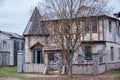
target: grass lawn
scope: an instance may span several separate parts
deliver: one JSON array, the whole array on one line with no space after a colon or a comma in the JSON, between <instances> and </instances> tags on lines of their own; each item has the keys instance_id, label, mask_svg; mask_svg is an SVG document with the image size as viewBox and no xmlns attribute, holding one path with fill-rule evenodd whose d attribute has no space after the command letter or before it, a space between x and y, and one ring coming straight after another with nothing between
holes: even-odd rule
<instances>
[{"instance_id":1,"label":"grass lawn","mask_svg":"<svg viewBox=\"0 0 120 80\"><path fill-rule=\"evenodd\" d=\"M36 78L26 78L23 73L17 73L17 67L0 67L0 78L15 78L21 80L39 80Z\"/></svg>"},{"instance_id":2,"label":"grass lawn","mask_svg":"<svg viewBox=\"0 0 120 80\"><path fill-rule=\"evenodd\" d=\"M17 67L0 67L0 79L1 80L1 78L17 78L15 79L17 80L70 80L67 75L60 75L56 77L52 77L55 76L50 74L51 75L44 75L37 73L39 74L33 73L35 74L27 74L21 73L17 73ZM115 69L117 70L114 70L107 72L107 76L105 72L105 75L104 73L99 75L73 75L73 80L89 80L87 79L94 80L107 80L105 79L102 78L104 77L108 77L109 78L111 75L108 74L111 73L113 77L114 75L115 77L113 80L120 80L120 69ZM14 79L12 79L12 80L16 80ZM101 79L98 79L99 78ZM108 79L107 79L108 80L110 80ZM113 79L110 79L111 80Z\"/></svg>"},{"instance_id":3,"label":"grass lawn","mask_svg":"<svg viewBox=\"0 0 120 80\"><path fill-rule=\"evenodd\" d=\"M115 79L113 80L120 80L120 69L116 69L111 71L112 73L112 74L116 75Z\"/></svg>"},{"instance_id":4,"label":"grass lawn","mask_svg":"<svg viewBox=\"0 0 120 80\"><path fill-rule=\"evenodd\" d=\"M15 67L0 67L0 77L12 77L17 76L17 68Z\"/></svg>"}]
</instances>

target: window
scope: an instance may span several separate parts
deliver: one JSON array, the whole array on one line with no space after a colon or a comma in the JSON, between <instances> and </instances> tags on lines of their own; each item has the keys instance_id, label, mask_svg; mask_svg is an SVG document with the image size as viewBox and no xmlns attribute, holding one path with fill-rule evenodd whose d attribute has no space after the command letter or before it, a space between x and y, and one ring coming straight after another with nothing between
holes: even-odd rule
<instances>
[{"instance_id":1,"label":"window","mask_svg":"<svg viewBox=\"0 0 120 80\"><path fill-rule=\"evenodd\" d=\"M44 62L43 61L42 49L39 50L35 49L33 51L33 63L39 64Z\"/></svg>"},{"instance_id":2,"label":"window","mask_svg":"<svg viewBox=\"0 0 120 80\"><path fill-rule=\"evenodd\" d=\"M92 59L92 55L91 46L86 46L84 47L85 55L85 59L87 60L91 60Z\"/></svg>"},{"instance_id":3,"label":"window","mask_svg":"<svg viewBox=\"0 0 120 80\"><path fill-rule=\"evenodd\" d=\"M20 43L21 42L17 41L17 50L20 50Z\"/></svg>"},{"instance_id":4,"label":"window","mask_svg":"<svg viewBox=\"0 0 120 80\"><path fill-rule=\"evenodd\" d=\"M92 23L92 31L93 33L97 33L97 20L93 20Z\"/></svg>"},{"instance_id":5,"label":"window","mask_svg":"<svg viewBox=\"0 0 120 80\"><path fill-rule=\"evenodd\" d=\"M111 32L111 28L113 28L111 26L112 24L110 20L109 22L109 32Z\"/></svg>"},{"instance_id":6,"label":"window","mask_svg":"<svg viewBox=\"0 0 120 80\"><path fill-rule=\"evenodd\" d=\"M85 26L85 32L88 33L89 33L89 26Z\"/></svg>"},{"instance_id":7,"label":"window","mask_svg":"<svg viewBox=\"0 0 120 80\"><path fill-rule=\"evenodd\" d=\"M24 50L24 42L21 42L21 50Z\"/></svg>"},{"instance_id":8,"label":"window","mask_svg":"<svg viewBox=\"0 0 120 80\"><path fill-rule=\"evenodd\" d=\"M6 41L3 41L3 49L6 49L7 48L7 44Z\"/></svg>"},{"instance_id":9,"label":"window","mask_svg":"<svg viewBox=\"0 0 120 80\"><path fill-rule=\"evenodd\" d=\"M90 26L89 22L85 22L84 26L85 24L85 33L89 33L90 29L90 27L88 26Z\"/></svg>"},{"instance_id":10,"label":"window","mask_svg":"<svg viewBox=\"0 0 120 80\"><path fill-rule=\"evenodd\" d=\"M49 56L49 64L54 64L54 58L55 60L54 56L54 53L50 53Z\"/></svg>"},{"instance_id":11,"label":"window","mask_svg":"<svg viewBox=\"0 0 120 80\"><path fill-rule=\"evenodd\" d=\"M111 47L111 60L114 60L114 49L115 48Z\"/></svg>"}]
</instances>

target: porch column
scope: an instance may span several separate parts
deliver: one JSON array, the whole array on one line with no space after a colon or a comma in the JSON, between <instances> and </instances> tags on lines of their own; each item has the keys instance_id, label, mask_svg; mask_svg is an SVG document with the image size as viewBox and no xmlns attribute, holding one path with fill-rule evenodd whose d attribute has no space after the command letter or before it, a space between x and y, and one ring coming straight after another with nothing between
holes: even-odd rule
<instances>
[{"instance_id":1,"label":"porch column","mask_svg":"<svg viewBox=\"0 0 120 80\"><path fill-rule=\"evenodd\" d=\"M18 53L17 57L18 55L17 67L17 72L23 72L23 53Z\"/></svg>"},{"instance_id":2,"label":"porch column","mask_svg":"<svg viewBox=\"0 0 120 80\"><path fill-rule=\"evenodd\" d=\"M98 74L99 72L99 54L98 53L94 53L92 57L93 57L93 74Z\"/></svg>"},{"instance_id":3,"label":"porch column","mask_svg":"<svg viewBox=\"0 0 120 80\"><path fill-rule=\"evenodd\" d=\"M47 62L49 62L48 57L48 53L45 52L44 55L45 53L44 57L44 61L45 65L44 73L42 74L46 74L47 73L49 69L48 68L49 64L48 66L49 63Z\"/></svg>"}]
</instances>

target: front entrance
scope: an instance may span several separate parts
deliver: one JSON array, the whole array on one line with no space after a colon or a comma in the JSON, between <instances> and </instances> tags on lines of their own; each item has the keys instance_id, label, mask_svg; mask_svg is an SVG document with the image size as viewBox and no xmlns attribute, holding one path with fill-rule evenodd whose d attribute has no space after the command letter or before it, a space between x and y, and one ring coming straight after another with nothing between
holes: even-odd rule
<instances>
[{"instance_id":1,"label":"front entrance","mask_svg":"<svg viewBox=\"0 0 120 80\"><path fill-rule=\"evenodd\" d=\"M42 53L42 49L34 49L33 56L33 63L40 64L41 64L43 63L43 59L42 55L43 57Z\"/></svg>"}]
</instances>

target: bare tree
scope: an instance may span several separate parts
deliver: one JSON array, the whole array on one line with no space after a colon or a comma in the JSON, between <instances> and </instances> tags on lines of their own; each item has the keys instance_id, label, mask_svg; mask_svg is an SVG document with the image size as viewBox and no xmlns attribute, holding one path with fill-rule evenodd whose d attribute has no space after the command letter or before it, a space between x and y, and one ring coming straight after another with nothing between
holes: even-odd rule
<instances>
[{"instance_id":1,"label":"bare tree","mask_svg":"<svg viewBox=\"0 0 120 80\"><path fill-rule=\"evenodd\" d=\"M62 51L64 60L63 63L67 69L69 75L70 74L71 76L72 72L72 64L73 54L79 49L82 44L83 41L86 34L85 30L87 26L84 25L89 24L88 22L91 20L90 16L97 16L103 14L108 13L108 10L107 5L108 1L106 0L44 0L45 5L43 8L45 9L43 10L42 11L44 15L43 20L46 20L46 25L50 25L52 27L47 27L48 30L50 34L50 37L48 38L52 39L55 44L57 44ZM84 18L84 22L83 20Z\"/></svg>"}]
</instances>

